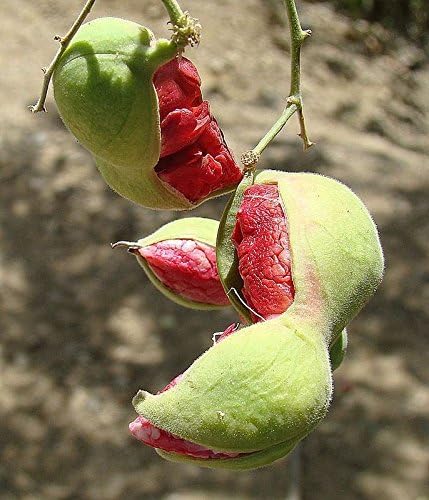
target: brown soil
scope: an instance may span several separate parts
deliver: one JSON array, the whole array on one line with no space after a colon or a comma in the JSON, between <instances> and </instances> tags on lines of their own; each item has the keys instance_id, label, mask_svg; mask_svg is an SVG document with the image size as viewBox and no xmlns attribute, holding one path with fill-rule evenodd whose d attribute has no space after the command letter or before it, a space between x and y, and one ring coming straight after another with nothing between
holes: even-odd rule
<instances>
[{"instance_id":1,"label":"brown soil","mask_svg":"<svg viewBox=\"0 0 429 500\"><path fill-rule=\"evenodd\" d=\"M32 116L25 108L37 97L41 82L40 66L48 63L56 48L51 36L64 32L83 2L3 0L1 4L0 86L2 101L0 164L0 242L1 360L0 397L0 499L17 499L278 499L286 497L291 468L287 459L260 471L241 473L204 470L165 462L127 435L127 424L134 416L129 400L140 386L156 391L210 345L213 331L219 331L235 319L233 312L199 313L181 309L153 290L132 257L108 247L113 240L138 238L177 215L140 209L117 196L103 183L88 155L64 129L50 98L47 115ZM422 52L381 28L353 22L333 12L325 3L300 3L303 25L312 27L314 35L303 51L303 87L308 125L316 146L303 155L294 119L263 156L261 166L293 170L307 169L335 176L350 185L366 202L380 228L387 259L387 271L382 289L350 327L350 348L346 361L336 375L336 395L328 418L302 445L300 487L304 500L369 499L385 500L428 499L429 446L428 281L429 68ZM251 147L278 115L288 90L287 34L283 27L283 14L274 0L196 0L186 5L204 24L204 38L198 50L188 51L201 71L205 92L236 155ZM158 33L166 33L161 1L108 0L98 3L92 16L113 15L149 24ZM220 217L224 198L203 205L195 214Z\"/></svg>"}]
</instances>

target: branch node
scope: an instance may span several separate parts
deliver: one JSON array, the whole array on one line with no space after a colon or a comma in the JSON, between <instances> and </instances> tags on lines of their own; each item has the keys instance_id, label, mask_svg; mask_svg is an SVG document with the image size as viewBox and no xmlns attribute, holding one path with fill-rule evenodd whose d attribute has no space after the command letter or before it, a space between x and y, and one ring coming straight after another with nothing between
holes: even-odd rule
<instances>
[{"instance_id":1,"label":"branch node","mask_svg":"<svg viewBox=\"0 0 429 500\"><path fill-rule=\"evenodd\" d=\"M53 37L54 41L58 41L62 46L63 44L64 46L65 40L66 42L65 37L63 37L59 35L56 35Z\"/></svg>"},{"instance_id":2,"label":"branch node","mask_svg":"<svg viewBox=\"0 0 429 500\"><path fill-rule=\"evenodd\" d=\"M304 40L311 35L311 30L303 30L301 26L295 4L295 0L282 0L286 8L289 22L291 45L291 81L289 95L286 99L286 106L281 115L266 134L262 138L253 149L243 154L241 158L242 163L247 170L254 169L259 158L259 156L274 139L294 113L298 112L301 133L300 135L303 141L305 150L314 145L308 138L306 130L303 109L303 102L301 94L300 75L300 52L301 46Z\"/></svg>"},{"instance_id":3,"label":"branch node","mask_svg":"<svg viewBox=\"0 0 429 500\"><path fill-rule=\"evenodd\" d=\"M298 109L301 109L302 107L302 100L299 96L293 95L291 95L287 97L286 101L287 105L296 105Z\"/></svg>"},{"instance_id":4,"label":"branch node","mask_svg":"<svg viewBox=\"0 0 429 500\"><path fill-rule=\"evenodd\" d=\"M244 167L244 171L252 170L255 168L260 158L260 154L254 150L248 150L242 154L240 160Z\"/></svg>"},{"instance_id":5,"label":"branch node","mask_svg":"<svg viewBox=\"0 0 429 500\"><path fill-rule=\"evenodd\" d=\"M308 38L312 35L312 30L310 29L306 29L308 30L303 30L301 33L301 37L303 41Z\"/></svg>"}]
</instances>

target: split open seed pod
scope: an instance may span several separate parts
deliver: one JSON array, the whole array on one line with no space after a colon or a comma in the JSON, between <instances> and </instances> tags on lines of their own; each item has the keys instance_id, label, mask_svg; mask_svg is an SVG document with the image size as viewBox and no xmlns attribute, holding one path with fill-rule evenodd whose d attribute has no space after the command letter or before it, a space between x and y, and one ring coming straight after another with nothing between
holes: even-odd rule
<instances>
[{"instance_id":1,"label":"split open seed pod","mask_svg":"<svg viewBox=\"0 0 429 500\"><path fill-rule=\"evenodd\" d=\"M122 241L115 243L112 247L124 247L135 256L138 262L154 286L169 299L183 306L194 309L207 310L219 309L231 305L220 282L216 264L216 253L215 248L217 231L219 225L218 221L205 218L191 217L173 221L165 225L150 235L135 242Z\"/></svg>"},{"instance_id":2,"label":"split open seed pod","mask_svg":"<svg viewBox=\"0 0 429 500\"><path fill-rule=\"evenodd\" d=\"M286 221L289 244L290 264L295 297L287 313L312 318L315 325L328 321L330 328L328 343L334 341L372 295L381 281L384 268L384 261L376 227L368 211L361 201L348 187L336 180L313 173L291 173L267 170L252 174L247 174L228 203L220 222L217 241L217 256L219 275L226 292L234 288L236 300L230 300L239 314L251 321L252 317L242 292L244 284L239 271L239 259L232 240L237 217L246 192L253 185L264 185L277 186L280 202Z\"/></svg>"},{"instance_id":3,"label":"split open seed pod","mask_svg":"<svg viewBox=\"0 0 429 500\"><path fill-rule=\"evenodd\" d=\"M332 377L328 349L342 333L344 327L375 291L382 278L383 258L376 228L368 212L359 199L347 188L337 181L313 174L290 174L267 171L256 176L256 182L277 185L288 223L292 274L295 290L293 303L283 314L236 331L214 345L192 364L174 385L156 395L140 391L133 401L139 417L129 426L136 437L156 448L160 455L170 460L188 462L210 467L249 469L266 465L289 453L300 440L313 430L325 415L332 395ZM218 242L222 248L222 227L229 227L224 218L221 224Z\"/></svg>"},{"instance_id":4,"label":"split open seed pod","mask_svg":"<svg viewBox=\"0 0 429 500\"><path fill-rule=\"evenodd\" d=\"M178 48L173 42L163 39L156 39L149 29L133 22L114 18L100 18L82 25L60 59L53 76L54 95L62 120L81 144L91 152L102 175L111 188L123 196L146 207L156 209L190 209L209 198L234 189L242 174L225 142L221 131L211 113L208 102L203 100L200 87L201 83L197 70L189 60L177 56Z\"/></svg>"}]
</instances>

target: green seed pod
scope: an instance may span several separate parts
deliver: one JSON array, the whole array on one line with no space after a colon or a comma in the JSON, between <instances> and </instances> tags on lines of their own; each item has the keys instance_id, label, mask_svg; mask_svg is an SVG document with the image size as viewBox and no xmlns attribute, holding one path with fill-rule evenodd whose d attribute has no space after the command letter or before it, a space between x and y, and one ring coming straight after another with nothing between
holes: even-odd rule
<instances>
[{"instance_id":1,"label":"green seed pod","mask_svg":"<svg viewBox=\"0 0 429 500\"><path fill-rule=\"evenodd\" d=\"M53 82L55 99L61 115L67 126L83 146L93 154L99 169L108 184L121 194L131 198L141 198L156 205L156 197L162 198L165 204L175 206L178 200L164 187L152 170L158 159L160 148L159 117L157 111L157 98L152 82L153 74L159 65L175 56L175 49L165 40L156 41L152 31L133 22L112 18L100 18L85 24L80 28L62 57L54 73ZM135 177L138 171L144 171L148 182L135 185Z\"/></svg>"},{"instance_id":2,"label":"green seed pod","mask_svg":"<svg viewBox=\"0 0 429 500\"><path fill-rule=\"evenodd\" d=\"M376 228L363 204L350 190L337 181L313 174L299 174L265 171L257 175L256 183L276 184L287 219L290 244L292 274L295 290L293 303L285 312L276 317L242 329L227 336L199 357L182 376L156 396L140 390L133 401L139 418L129 427L136 437L156 448L165 459L185 461L213 468L250 469L265 465L285 455L319 423L326 413L332 394L332 375L328 348L332 346L332 363L335 368L341 360L347 333L341 331L374 292L381 280L383 272L383 258ZM221 223L220 230L231 225ZM221 233L217 242L223 244ZM162 438L163 446L157 444Z\"/></svg>"},{"instance_id":3,"label":"green seed pod","mask_svg":"<svg viewBox=\"0 0 429 500\"><path fill-rule=\"evenodd\" d=\"M217 343L196 360L174 387L156 396L140 391L134 399L136 411L155 426L181 438L219 452L240 455L234 458L202 459L162 451L162 456L171 460L185 460L205 466L238 469L256 468L269 463L287 453L316 426L326 413L332 393L332 382L328 354L323 337L319 332L310 330L305 323L291 323L284 317L247 327L231 335L221 342Z\"/></svg>"},{"instance_id":4,"label":"green seed pod","mask_svg":"<svg viewBox=\"0 0 429 500\"><path fill-rule=\"evenodd\" d=\"M220 282L216 266L216 255L215 251L216 237L219 223L211 219L191 217L170 222L148 236L135 242L122 241L114 244L113 247L124 246L134 255L154 286L169 299L183 306L194 309L207 310L218 309L229 306L230 302L224 291Z\"/></svg>"},{"instance_id":5,"label":"green seed pod","mask_svg":"<svg viewBox=\"0 0 429 500\"><path fill-rule=\"evenodd\" d=\"M381 282L384 266L384 262L376 228L365 206L351 190L338 181L317 174L305 173L290 173L266 170L257 174L255 184L273 184L277 186L288 224L293 280L296 292L294 302L288 310L289 315L309 318L316 327L325 324L329 324L328 344L332 342L368 300ZM240 187L232 198L234 210L226 209L220 222L217 244L219 275L224 287L228 292L232 282L239 282L237 265L231 256L231 227L241 201L237 195ZM249 317L249 312L245 305L245 299L232 302L240 315Z\"/></svg>"},{"instance_id":6,"label":"green seed pod","mask_svg":"<svg viewBox=\"0 0 429 500\"><path fill-rule=\"evenodd\" d=\"M114 18L100 18L82 25L59 61L53 76L54 95L61 117L68 128L81 144L91 152L102 175L111 188L123 196L148 208L181 210L193 208L206 199L232 190L243 175L223 140L222 133L211 115L208 102L202 100L199 77L195 67L185 58L175 58L179 50L173 42L163 39L156 39L149 29L133 22ZM158 85L156 89L154 81L157 77Z\"/></svg>"},{"instance_id":7,"label":"green seed pod","mask_svg":"<svg viewBox=\"0 0 429 500\"><path fill-rule=\"evenodd\" d=\"M239 315L248 323L252 323L252 320L249 309L245 306L245 301L240 296L238 291L242 288L243 282L238 270L238 258L232 240L232 236L235 226L237 213L240 207L245 190L254 183L254 174L251 170L244 173L243 178L225 208L224 213L219 225L219 229L217 237L216 248L218 269L221 282L224 287L225 291L228 295L232 304L236 309Z\"/></svg>"}]
</instances>

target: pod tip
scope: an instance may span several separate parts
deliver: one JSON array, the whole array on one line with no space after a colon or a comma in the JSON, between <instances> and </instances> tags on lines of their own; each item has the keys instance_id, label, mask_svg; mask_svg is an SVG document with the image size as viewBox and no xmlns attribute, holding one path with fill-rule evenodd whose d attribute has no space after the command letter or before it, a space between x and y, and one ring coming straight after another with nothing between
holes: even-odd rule
<instances>
[{"instance_id":1,"label":"pod tip","mask_svg":"<svg viewBox=\"0 0 429 500\"><path fill-rule=\"evenodd\" d=\"M153 395L148 392L143 390L139 390L134 397L132 401L132 403L134 407L136 410L137 412L137 406L141 403L146 400L147 396L148 397Z\"/></svg>"},{"instance_id":2,"label":"pod tip","mask_svg":"<svg viewBox=\"0 0 429 500\"><path fill-rule=\"evenodd\" d=\"M125 247L128 251L128 252L133 253L141 247L138 243L134 242L126 241L117 241L119 242L111 243L110 245L112 249Z\"/></svg>"}]
</instances>

